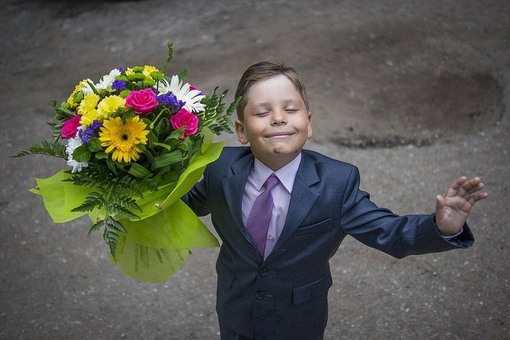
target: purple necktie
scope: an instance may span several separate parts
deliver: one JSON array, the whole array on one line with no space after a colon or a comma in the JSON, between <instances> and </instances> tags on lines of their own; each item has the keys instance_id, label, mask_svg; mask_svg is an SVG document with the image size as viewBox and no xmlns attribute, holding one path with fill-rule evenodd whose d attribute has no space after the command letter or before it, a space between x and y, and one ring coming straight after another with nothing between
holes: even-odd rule
<instances>
[{"instance_id":1,"label":"purple necktie","mask_svg":"<svg viewBox=\"0 0 510 340\"><path fill-rule=\"evenodd\" d=\"M270 191L279 183L279 179L273 173L266 181L264 184L265 191L260 194L256 199L247 221L246 223L246 227L255 246L263 258L264 256L265 247L268 229L272 213L273 205L273 199Z\"/></svg>"}]
</instances>

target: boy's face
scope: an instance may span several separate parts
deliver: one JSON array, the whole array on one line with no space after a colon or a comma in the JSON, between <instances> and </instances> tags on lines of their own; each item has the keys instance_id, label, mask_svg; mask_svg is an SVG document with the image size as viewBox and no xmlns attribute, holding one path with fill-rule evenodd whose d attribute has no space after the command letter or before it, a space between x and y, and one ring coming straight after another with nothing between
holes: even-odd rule
<instances>
[{"instance_id":1,"label":"boy's face","mask_svg":"<svg viewBox=\"0 0 510 340\"><path fill-rule=\"evenodd\" d=\"M276 170L291 162L301 151L307 139L312 138L311 114L306 108L304 101L290 80L285 75L278 75L256 83L248 91L248 101L244 111L244 116L242 121L238 119L235 123L238 140L243 144L249 143L254 156L271 169Z\"/></svg>"}]
</instances>

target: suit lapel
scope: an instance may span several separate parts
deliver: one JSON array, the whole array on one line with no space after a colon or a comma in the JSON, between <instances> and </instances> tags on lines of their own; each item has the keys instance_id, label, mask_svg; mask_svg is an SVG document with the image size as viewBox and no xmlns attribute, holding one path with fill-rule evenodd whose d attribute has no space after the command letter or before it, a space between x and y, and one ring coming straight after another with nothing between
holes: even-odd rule
<instances>
[{"instance_id":1,"label":"suit lapel","mask_svg":"<svg viewBox=\"0 0 510 340\"><path fill-rule=\"evenodd\" d=\"M232 175L223 179L222 185L225 194L225 198L228 206L236 225L244 236L251 242L247 231L242 220L242 201L244 190L250 171L253 166L254 158L251 153L231 165Z\"/></svg>"},{"instance_id":2,"label":"suit lapel","mask_svg":"<svg viewBox=\"0 0 510 340\"><path fill-rule=\"evenodd\" d=\"M313 191L309 188L320 181L320 179L317 173L314 162L303 152L303 157L295 179L285 225L272 253L270 254L268 258L278 253L278 250L287 239L292 235L302 222L316 202L319 196L316 192Z\"/></svg>"},{"instance_id":3,"label":"suit lapel","mask_svg":"<svg viewBox=\"0 0 510 340\"><path fill-rule=\"evenodd\" d=\"M304 151L303 156L294 184L286 220L283 230L271 254L269 255L267 260L278 254L280 248L288 238L292 235L302 222L316 202L318 198L318 194L309 188L320 181L315 167L315 164ZM238 229L251 244L251 239L244 225L242 218L242 200L244 192L244 188L253 165L254 159L253 155L250 153L231 165L232 175L224 178L222 184L225 195L226 202Z\"/></svg>"}]
</instances>

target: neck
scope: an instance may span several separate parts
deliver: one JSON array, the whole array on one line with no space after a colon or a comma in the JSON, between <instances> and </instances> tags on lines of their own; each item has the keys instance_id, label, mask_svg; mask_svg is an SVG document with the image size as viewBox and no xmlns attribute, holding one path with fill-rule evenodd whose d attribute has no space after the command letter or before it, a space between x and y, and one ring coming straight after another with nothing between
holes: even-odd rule
<instances>
[{"instance_id":1,"label":"neck","mask_svg":"<svg viewBox=\"0 0 510 340\"><path fill-rule=\"evenodd\" d=\"M285 155L281 154L276 154L272 155L269 157L261 157L258 155L254 154L255 157L261 162L269 168L274 171L276 171L287 165L293 161L300 153L300 151L295 153Z\"/></svg>"}]
</instances>

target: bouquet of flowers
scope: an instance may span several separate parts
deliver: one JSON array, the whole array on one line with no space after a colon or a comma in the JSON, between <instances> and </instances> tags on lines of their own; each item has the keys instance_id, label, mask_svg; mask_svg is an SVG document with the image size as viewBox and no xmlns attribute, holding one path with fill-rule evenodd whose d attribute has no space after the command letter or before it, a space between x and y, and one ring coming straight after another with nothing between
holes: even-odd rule
<instances>
[{"instance_id":1,"label":"bouquet of flowers","mask_svg":"<svg viewBox=\"0 0 510 340\"><path fill-rule=\"evenodd\" d=\"M217 240L196 216L180 199L200 178L207 164L217 159L224 143L213 143L213 136L223 132L232 133L230 117L239 101L235 100L226 108L223 101L228 91L217 95L217 86L209 97L195 87L183 81L187 70L168 77L163 73L173 56L173 45L168 43L168 59L161 71L149 65L114 69L95 83L88 78L80 82L66 101L60 104L53 100L56 122L49 123L53 133L53 140L43 142L18 153L17 157L32 154L43 154L66 159L68 167L48 179L36 179L37 185L31 192L41 195L46 208L55 223L63 223L88 214L93 224L88 233L102 229L104 240L109 248L111 261L120 266L124 273L139 280L154 282L164 282L180 268L191 248L219 246Z\"/></svg>"}]
</instances>

